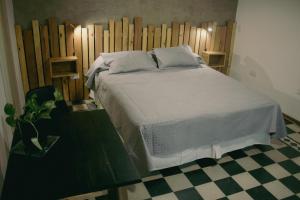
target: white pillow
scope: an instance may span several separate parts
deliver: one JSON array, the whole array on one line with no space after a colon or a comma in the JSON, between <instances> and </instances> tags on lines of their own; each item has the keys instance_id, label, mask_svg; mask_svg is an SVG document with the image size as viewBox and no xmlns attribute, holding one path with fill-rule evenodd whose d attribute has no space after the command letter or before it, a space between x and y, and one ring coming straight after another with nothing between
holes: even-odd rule
<instances>
[{"instance_id":1,"label":"white pillow","mask_svg":"<svg viewBox=\"0 0 300 200\"><path fill-rule=\"evenodd\" d=\"M110 74L114 74L128 72L144 70L155 70L156 68L156 64L152 58L145 52L139 51L133 51L122 55L118 55L118 58L112 59L110 63L109 64L109 72Z\"/></svg>"},{"instance_id":2,"label":"white pillow","mask_svg":"<svg viewBox=\"0 0 300 200\"><path fill-rule=\"evenodd\" d=\"M158 48L154 49L155 56L156 56L159 68L164 68L176 66L199 66L199 63L196 58L193 54L191 50L191 49L186 46L178 46L180 47L162 48Z\"/></svg>"},{"instance_id":3,"label":"white pillow","mask_svg":"<svg viewBox=\"0 0 300 200\"><path fill-rule=\"evenodd\" d=\"M142 52L140 51L123 51L119 52L105 53L103 53L100 54L103 58L105 64L108 65L114 60L121 57L125 56L130 53L135 52Z\"/></svg>"}]
</instances>

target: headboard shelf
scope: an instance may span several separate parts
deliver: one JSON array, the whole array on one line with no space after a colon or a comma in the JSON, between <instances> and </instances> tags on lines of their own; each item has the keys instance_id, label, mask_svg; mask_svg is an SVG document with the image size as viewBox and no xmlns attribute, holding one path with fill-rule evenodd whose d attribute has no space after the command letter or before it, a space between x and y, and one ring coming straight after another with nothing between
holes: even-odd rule
<instances>
[{"instance_id":1,"label":"headboard shelf","mask_svg":"<svg viewBox=\"0 0 300 200\"><path fill-rule=\"evenodd\" d=\"M101 52L109 52L133 50L139 50L148 51L154 48L163 47L170 47L184 44L189 45L195 53L202 55L202 51L220 51L226 53L226 62L224 67L219 70L226 74L230 66L234 37L236 23L233 21L228 21L226 25L219 25L215 22L200 22L198 26L194 26L188 22L181 22L175 21L169 24L163 24L159 26L151 25L143 26L143 21L142 17L135 17L132 22L126 17L119 19L109 19L107 30L103 24L90 24L85 27L68 21L63 24L57 24L55 17L50 17L47 24L40 24L38 20L32 20L32 30L22 30L21 26L16 25L16 37L18 49L21 75L25 94L28 90L46 85L53 85L61 91L66 100L79 100L88 98L89 91L84 85L84 74L88 71L89 67ZM72 70L59 74L52 74L49 60L53 63L64 63L66 69ZM76 63L76 67L70 68L66 67L66 62ZM78 74L78 79L74 80L64 78Z\"/></svg>"}]
</instances>

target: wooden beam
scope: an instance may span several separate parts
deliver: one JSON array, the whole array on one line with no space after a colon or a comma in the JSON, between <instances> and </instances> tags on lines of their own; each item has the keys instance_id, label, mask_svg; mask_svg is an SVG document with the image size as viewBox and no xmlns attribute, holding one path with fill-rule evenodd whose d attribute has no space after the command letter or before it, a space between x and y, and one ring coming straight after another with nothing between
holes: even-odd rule
<instances>
[{"instance_id":1,"label":"wooden beam","mask_svg":"<svg viewBox=\"0 0 300 200\"><path fill-rule=\"evenodd\" d=\"M44 71L44 75L45 85L52 85L52 78L51 78L49 62L48 63L50 56L50 48L49 43L48 26L46 25L41 25L40 28L41 44L42 54Z\"/></svg>"},{"instance_id":2,"label":"wooden beam","mask_svg":"<svg viewBox=\"0 0 300 200\"><path fill-rule=\"evenodd\" d=\"M162 28L161 41L161 47L164 48L166 47L166 43L167 29L167 24L162 24Z\"/></svg>"},{"instance_id":3,"label":"wooden beam","mask_svg":"<svg viewBox=\"0 0 300 200\"><path fill-rule=\"evenodd\" d=\"M182 45L183 44L184 34L184 24L180 24L179 31L179 38L178 45Z\"/></svg>"},{"instance_id":4,"label":"wooden beam","mask_svg":"<svg viewBox=\"0 0 300 200\"><path fill-rule=\"evenodd\" d=\"M115 40L114 36L115 32L114 28L115 26L114 21L115 20L111 19L109 21L109 52L114 52L114 40Z\"/></svg>"},{"instance_id":5,"label":"wooden beam","mask_svg":"<svg viewBox=\"0 0 300 200\"><path fill-rule=\"evenodd\" d=\"M185 24L184 34L184 38L183 43L184 45L188 45L189 44L189 40L190 34L191 24L187 22Z\"/></svg>"},{"instance_id":6,"label":"wooden beam","mask_svg":"<svg viewBox=\"0 0 300 200\"><path fill-rule=\"evenodd\" d=\"M141 43L142 35L142 17L135 17L134 20L134 50L141 50L142 45L141 47L142 41Z\"/></svg>"},{"instance_id":7,"label":"wooden beam","mask_svg":"<svg viewBox=\"0 0 300 200\"><path fill-rule=\"evenodd\" d=\"M83 83L82 74L83 70L82 65L82 41L81 34L82 32L81 27L80 25L76 27L74 31L74 44L75 56L77 56L77 70L79 74L78 80L77 78L76 80L76 99L78 100L83 99Z\"/></svg>"},{"instance_id":8,"label":"wooden beam","mask_svg":"<svg viewBox=\"0 0 300 200\"><path fill-rule=\"evenodd\" d=\"M167 35L166 42L166 46L168 49L171 45L172 30L172 28L167 28Z\"/></svg>"},{"instance_id":9,"label":"wooden beam","mask_svg":"<svg viewBox=\"0 0 300 200\"><path fill-rule=\"evenodd\" d=\"M115 51L117 52L122 51L122 22L120 21L116 21L115 24Z\"/></svg>"},{"instance_id":10,"label":"wooden beam","mask_svg":"<svg viewBox=\"0 0 300 200\"><path fill-rule=\"evenodd\" d=\"M108 53L109 51L109 31L108 30L104 30L104 44L103 42L104 46L104 53Z\"/></svg>"},{"instance_id":11,"label":"wooden beam","mask_svg":"<svg viewBox=\"0 0 300 200\"><path fill-rule=\"evenodd\" d=\"M146 26L145 28L144 26L143 31L142 46L142 50L145 51L147 51L147 36L148 32L147 34L148 30Z\"/></svg>"},{"instance_id":12,"label":"wooden beam","mask_svg":"<svg viewBox=\"0 0 300 200\"><path fill-rule=\"evenodd\" d=\"M129 34L128 38L129 36L128 45L128 50L131 51L134 49L134 24L129 24Z\"/></svg>"},{"instance_id":13,"label":"wooden beam","mask_svg":"<svg viewBox=\"0 0 300 200\"><path fill-rule=\"evenodd\" d=\"M88 53L89 51L88 58L89 62L88 63L88 67L89 69L90 64L91 66L95 59L95 36L94 25L91 24L87 26L88 34Z\"/></svg>"},{"instance_id":14,"label":"wooden beam","mask_svg":"<svg viewBox=\"0 0 300 200\"><path fill-rule=\"evenodd\" d=\"M51 56L54 57L59 57L59 47L58 32L58 28L56 20L54 17L50 17L48 23L49 21L49 32L50 44L50 48Z\"/></svg>"},{"instance_id":15,"label":"wooden beam","mask_svg":"<svg viewBox=\"0 0 300 200\"><path fill-rule=\"evenodd\" d=\"M171 42L171 46L174 47L178 46L179 34L179 23L177 22L173 22L172 25L172 33Z\"/></svg>"},{"instance_id":16,"label":"wooden beam","mask_svg":"<svg viewBox=\"0 0 300 200\"><path fill-rule=\"evenodd\" d=\"M89 62L89 52L88 47L89 49L88 42L88 29L86 28L82 28L82 64L83 72L81 77L79 77L83 79L81 80L84 80L84 74L86 74L88 70ZM84 95L84 99L87 99L89 95L89 92L87 87L83 84Z\"/></svg>"},{"instance_id":17,"label":"wooden beam","mask_svg":"<svg viewBox=\"0 0 300 200\"><path fill-rule=\"evenodd\" d=\"M148 39L147 46L147 50L150 51L153 49L154 41L154 25L148 25Z\"/></svg>"},{"instance_id":18,"label":"wooden beam","mask_svg":"<svg viewBox=\"0 0 300 200\"><path fill-rule=\"evenodd\" d=\"M128 17L123 17L122 20L122 37L123 35L122 40L122 49L123 51L127 51L128 49L128 36L129 22Z\"/></svg>"},{"instance_id":19,"label":"wooden beam","mask_svg":"<svg viewBox=\"0 0 300 200\"><path fill-rule=\"evenodd\" d=\"M103 52L103 26L101 25L95 25L95 58L97 58L100 54L101 53Z\"/></svg>"}]
</instances>

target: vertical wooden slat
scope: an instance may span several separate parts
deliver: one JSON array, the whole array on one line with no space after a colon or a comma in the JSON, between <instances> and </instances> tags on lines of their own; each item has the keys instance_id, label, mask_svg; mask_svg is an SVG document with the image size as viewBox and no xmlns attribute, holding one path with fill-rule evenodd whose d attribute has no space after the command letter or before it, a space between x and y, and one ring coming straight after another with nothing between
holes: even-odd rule
<instances>
[{"instance_id":1,"label":"vertical wooden slat","mask_svg":"<svg viewBox=\"0 0 300 200\"><path fill-rule=\"evenodd\" d=\"M161 28L160 27L156 27L155 29L154 36L154 48L160 48L161 38Z\"/></svg>"},{"instance_id":2,"label":"vertical wooden slat","mask_svg":"<svg viewBox=\"0 0 300 200\"><path fill-rule=\"evenodd\" d=\"M148 25L148 35L147 50L149 51L153 49L154 39L154 25Z\"/></svg>"},{"instance_id":3,"label":"vertical wooden slat","mask_svg":"<svg viewBox=\"0 0 300 200\"><path fill-rule=\"evenodd\" d=\"M103 26L101 25L95 25L95 58L96 58L101 54L99 53L103 52Z\"/></svg>"},{"instance_id":4,"label":"vertical wooden slat","mask_svg":"<svg viewBox=\"0 0 300 200\"><path fill-rule=\"evenodd\" d=\"M225 44L226 60L225 59L226 73L228 74L230 69L232 57L234 42L235 33L236 29L236 22L232 21L229 21L227 24L226 40Z\"/></svg>"},{"instance_id":5,"label":"vertical wooden slat","mask_svg":"<svg viewBox=\"0 0 300 200\"><path fill-rule=\"evenodd\" d=\"M104 30L104 52L107 53L109 52L109 31L108 30Z\"/></svg>"},{"instance_id":6,"label":"vertical wooden slat","mask_svg":"<svg viewBox=\"0 0 300 200\"><path fill-rule=\"evenodd\" d=\"M220 32L220 39L219 50L223 52L225 48L226 34L227 28L226 26L222 26Z\"/></svg>"},{"instance_id":7,"label":"vertical wooden slat","mask_svg":"<svg viewBox=\"0 0 300 200\"><path fill-rule=\"evenodd\" d=\"M172 30L172 28L167 28L167 35L166 42L166 46L168 49L171 45Z\"/></svg>"},{"instance_id":8,"label":"vertical wooden slat","mask_svg":"<svg viewBox=\"0 0 300 200\"><path fill-rule=\"evenodd\" d=\"M211 34L208 30L209 25L208 22L204 22L203 24L202 22L202 28L206 30L206 35L205 44L204 51L209 50L210 44Z\"/></svg>"},{"instance_id":9,"label":"vertical wooden slat","mask_svg":"<svg viewBox=\"0 0 300 200\"><path fill-rule=\"evenodd\" d=\"M120 21L116 21L115 24L115 51L117 52L122 50L122 22Z\"/></svg>"},{"instance_id":10,"label":"vertical wooden slat","mask_svg":"<svg viewBox=\"0 0 300 200\"><path fill-rule=\"evenodd\" d=\"M42 52L43 63L44 71L44 75L45 85L51 85L52 83L52 79L50 74L50 70L49 63L50 53L49 40L48 29L47 25L44 25L40 26L41 46Z\"/></svg>"},{"instance_id":11,"label":"vertical wooden slat","mask_svg":"<svg viewBox=\"0 0 300 200\"><path fill-rule=\"evenodd\" d=\"M88 29L86 28L82 28L82 63L83 73L81 77L79 78L82 78L84 81L84 74L88 71L89 59L88 35ZM84 94L84 99L87 99L88 97L89 92L87 88L84 84L83 86Z\"/></svg>"},{"instance_id":12,"label":"vertical wooden slat","mask_svg":"<svg viewBox=\"0 0 300 200\"><path fill-rule=\"evenodd\" d=\"M37 69L39 85L40 87L44 86L44 79L43 64L41 50L40 35L39 26L39 22L36 20L32 20L33 37L34 41L35 55Z\"/></svg>"},{"instance_id":13,"label":"vertical wooden slat","mask_svg":"<svg viewBox=\"0 0 300 200\"><path fill-rule=\"evenodd\" d=\"M83 87L82 70L83 72L82 65L82 40L81 36L82 30L81 32L81 27L80 25L76 27L74 31L74 45L75 55L76 55L78 59L77 60L77 67L79 75L79 77L80 78L76 79L76 99L79 99L77 100L83 99Z\"/></svg>"},{"instance_id":14,"label":"vertical wooden slat","mask_svg":"<svg viewBox=\"0 0 300 200\"><path fill-rule=\"evenodd\" d=\"M129 31L128 35L129 39L128 40L128 50L132 51L134 46L134 24L129 24Z\"/></svg>"},{"instance_id":15,"label":"vertical wooden slat","mask_svg":"<svg viewBox=\"0 0 300 200\"><path fill-rule=\"evenodd\" d=\"M15 25L16 39L18 51L18 54L20 66L22 80L24 93L26 94L29 90L29 84L27 70L25 55L23 40L22 31L21 26L17 25L16 27Z\"/></svg>"},{"instance_id":16,"label":"vertical wooden slat","mask_svg":"<svg viewBox=\"0 0 300 200\"><path fill-rule=\"evenodd\" d=\"M203 54L201 53L205 50L206 44L207 30L203 28L201 28L201 33L200 42L200 46L198 54L201 55Z\"/></svg>"},{"instance_id":17,"label":"vertical wooden slat","mask_svg":"<svg viewBox=\"0 0 300 200\"><path fill-rule=\"evenodd\" d=\"M178 46L179 32L179 23L177 22L173 22L172 25L172 33L171 42L171 46L174 47Z\"/></svg>"},{"instance_id":18,"label":"vertical wooden slat","mask_svg":"<svg viewBox=\"0 0 300 200\"><path fill-rule=\"evenodd\" d=\"M142 49L143 51L147 51L147 34L148 30L147 27L144 27L143 30L143 34L142 38L143 36L142 41Z\"/></svg>"},{"instance_id":19,"label":"vertical wooden slat","mask_svg":"<svg viewBox=\"0 0 300 200\"><path fill-rule=\"evenodd\" d=\"M196 33L195 49L194 52L198 54L200 45L201 30L201 28L197 28Z\"/></svg>"},{"instance_id":20,"label":"vertical wooden slat","mask_svg":"<svg viewBox=\"0 0 300 200\"><path fill-rule=\"evenodd\" d=\"M59 41L60 51L60 55L61 57L65 57L66 55L66 50L65 35L65 29L64 25L59 25Z\"/></svg>"},{"instance_id":21,"label":"vertical wooden slat","mask_svg":"<svg viewBox=\"0 0 300 200\"><path fill-rule=\"evenodd\" d=\"M190 34L191 24L187 22L185 24L184 34L184 38L183 43L184 45L188 45L189 44L189 40Z\"/></svg>"},{"instance_id":22,"label":"vertical wooden slat","mask_svg":"<svg viewBox=\"0 0 300 200\"><path fill-rule=\"evenodd\" d=\"M184 24L180 24L179 31L179 36L178 45L182 45L183 44L184 34Z\"/></svg>"},{"instance_id":23,"label":"vertical wooden slat","mask_svg":"<svg viewBox=\"0 0 300 200\"><path fill-rule=\"evenodd\" d=\"M220 46L221 32L221 27L217 26L216 29L214 44L213 51L218 51L220 50Z\"/></svg>"},{"instance_id":24,"label":"vertical wooden slat","mask_svg":"<svg viewBox=\"0 0 300 200\"><path fill-rule=\"evenodd\" d=\"M211 41L209 50L212 51L213 51L215 42L216 33L217 23L215 22L210 22L209 25L212 29L211 36Z\"/></svg>"},{"instance_id":25,"label":"vertical wooden slat","mask_svg":"<svg viewBox=\"0 0 300 200\"><path fill-rule=\"evenodd\" d=\"M38 78L36 65L35 58L34 48L33 35L31 30L27 30L25 31L23 36L24 40L25 55L26 57L26 63L28 74L30 89L33 89L38 87Z\"/></svg>"},{"instance_id":26,"label":"vertical wooden slat","mask_svg":"<svg viewBox=\"0 0 300 200\"><path fill-rule=\"evenodd\" d=\"M134 50L141 50L141 46L142 42L141 43L142 35L142 17L135 17L134 20Z\"/></svg>"},{"instance_id":27,"label":"vertical wooden slat","mask_svg":"<svg viewBox=\"0 0 300 200\"><path fill-rule=\"evenodd\" d=\"M196 27L191 27L190 36L189 45L194 53L195 50L195 46L196 36Z\"/></svg>"},{"instance_id":28,"label":"vertical wooden slat","mask_svg":"<svg viewBox=\"0 0 300 200\"><path fill-rule=\"evenodd\" d=\"M50 43L51 57L59 57L59 47L58 32L58 28L56 20L54 17L50 17L52 18L49 18L49 33Z\"/></svg>"},{"instance_id":29,"label":"vertical wooden slat","mask_svg":"<svg viewBox=\"0 0 300 200\"><path fill-rule=\"evenodd\" d=\"M114 52L114 40L115 40L114 36L115 32L114 28L115 26L114 21L115 20L111 19L109 21L109 52Z\"/></svg>"},{"instance_id":30,"label":"vertical wooden slat","mask_svg":"<svg viewBox=\"0 0 300 200\"><path fill-rule=\"evenodd\" d=\"M122 20L122 34L123 32L122 37L122 49L123 51L127 51L128 49L128 24L129 22L128 17L123 17Z\"/></svg>"},{"instance_id":31,"label":"vertical wooden slat","mask_svg":"<svg viewBox=\"0 0 300 200\"><path fill-rule=\"evenodd\" d=\"M66 21L65 23L66 33L66 52L67 56L71 56L75 55L74 48L74 30L73 26L72 26L70 21ZM71 79L69 79L69 99L73 101L74 100L76 100L76 85L75 80Z\"/></svg>"},{"instance_id":32,"label":"vertical wooden slat","mask_svg":"<svg viewBox=\"0 0 300 200\"><path fill-rule=\"evenodd\" d=\"M161 47L164 48L166 47L166 42L167 28L167 24L162 24L162 28L161 41Z\"/></svg>"},{"instance_id":33,"label":"vertical wooden slat","mask_svg":"<svg viewBox=\"0 0 300 200\"><path fill-rule=\"evenodd\" d=\"M89 68L90 64L91 66L95 59L95 53L94 55L95 49L95 39L94 28L94 24L93 26L92 24L87 26L88 32L88 45L89 57L88 68Z\"/></svg>"}]
</instances>

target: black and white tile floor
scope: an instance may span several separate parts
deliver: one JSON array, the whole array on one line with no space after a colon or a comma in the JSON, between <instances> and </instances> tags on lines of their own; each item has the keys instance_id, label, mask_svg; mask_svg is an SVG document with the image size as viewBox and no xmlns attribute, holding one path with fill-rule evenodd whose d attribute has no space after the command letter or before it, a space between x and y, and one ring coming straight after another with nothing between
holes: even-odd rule
<instances>
[{"instance_id":1,"label":"black and white tile floor","mask_svg":"<svg viewBox=\"0 0 300 200\"><path fill-rule=\"evenodd\" d=\"M300 127L290 121L286 121L288 136L281 140L273 140L271 146L261 145L256 145L240 150L235 151L228 153L218 160L210 159L201 159L185 165L162 170L154 172L149 176L142 179L141 182L127 187L128 200L143 200L147 199L158 200L189 200L212 199L222 199L243 200L254 199L269 200L278 199L293 200L300 199ZM73 108L73 110L83 110L96 109L96 106L88 105L93 103L86 103L85 109ZM85 198L83 195L82 199L87 199L106 200L108 196L92 197Z\"/></svg>"}]
</instances>

